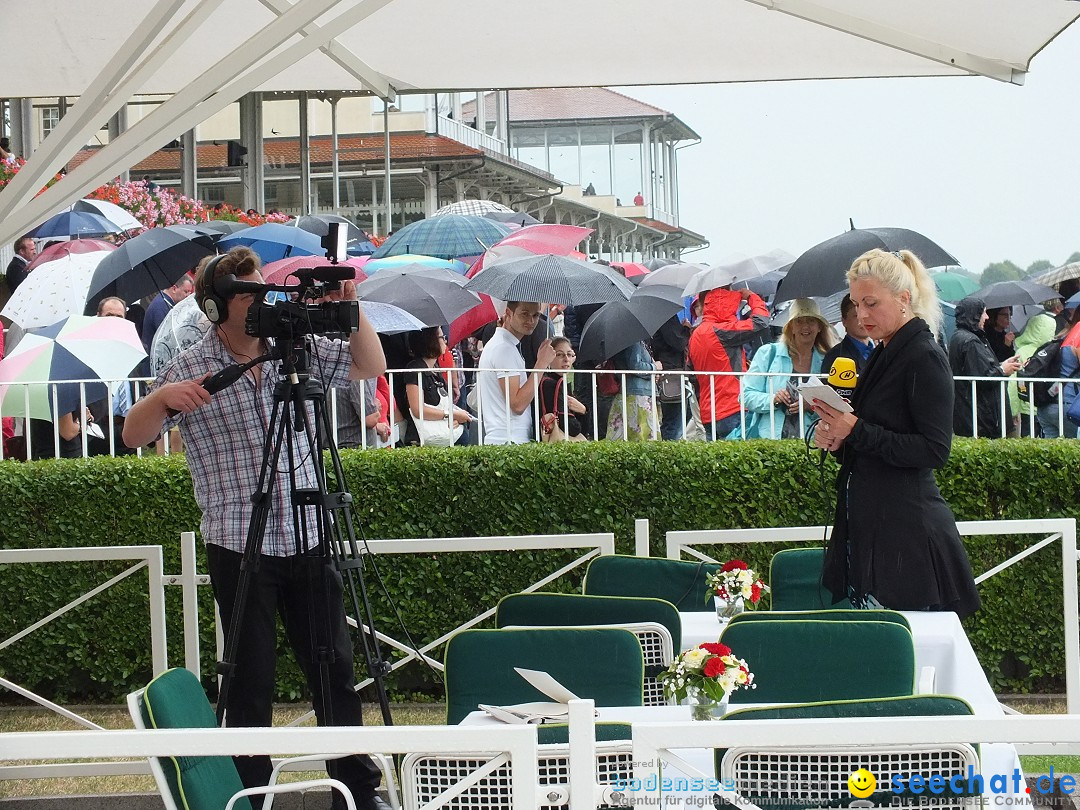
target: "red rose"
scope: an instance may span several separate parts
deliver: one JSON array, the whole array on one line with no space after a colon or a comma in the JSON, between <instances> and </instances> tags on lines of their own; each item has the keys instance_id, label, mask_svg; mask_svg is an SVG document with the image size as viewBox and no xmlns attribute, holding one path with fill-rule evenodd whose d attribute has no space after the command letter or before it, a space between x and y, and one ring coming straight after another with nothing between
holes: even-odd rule
<instances>
[{"instance_id":1,"label":"red rose","mask_svg":"<svg viewBox=\"0 0 1080 810\"><path fill-rule=\"evenodd\" d=\"M730 560L722 566L721 571L726 572L737 570L746 570L748 567L744 561L738 560Z\"/></svg>"},{"instance_id":2,"label":"red rose","mask_svg":"<svg viewBox=\"0 0 1080 810\"><path fill-rule=\"evenodd\" d=\"M705 650L713 655L720 656L730 655L731 651L729 647L720 643L711 643L705 642L698 647Z\"/></svg>"},{"instance_id":3,"label":"red rose","mask_svg":"<svg viewBox=\"0 0 1080 810\"><path fill-rule=\"evenodd\" d=\"M750 599L753 604L759 603L762 593L760 582L756 582L751 585L751 594Z\"/></svg>"},{"instance_id":4,"label":"red rose","mask_svg":"<svg viewBox=\"0 0 1080 810\"><path fill-rule=\"evenodd\" d=\"M723 674L726 668L722 658L718 656L714 656L706 661L703 670L704 676L710 678L716 677Z\"/></svg>"}]
</instances>

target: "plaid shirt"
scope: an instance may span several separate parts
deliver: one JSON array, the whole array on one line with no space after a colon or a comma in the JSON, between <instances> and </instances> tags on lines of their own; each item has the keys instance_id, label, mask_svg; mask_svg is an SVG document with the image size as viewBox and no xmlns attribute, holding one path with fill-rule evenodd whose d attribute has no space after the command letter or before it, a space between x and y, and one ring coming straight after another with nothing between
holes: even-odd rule
<instances>
[{"instance_id":1,"label":"plaid shirt","mask_svg":"<svg viewBox=\"0 0 1080 810\"><path fill-rule=\"evenodd\" d=\"M250 496L258 490L260 463L274 404L274 390L281 377L278 363L262 363L259 388L249 373L228 388L214 395L211 402L188 414L180 414L165 421L165 430L179 424L196 499L202 511L200 530L204 541L243 553L252 509ZM297 553L293 530L294 518L290 502L289 447L283 443L278 462L261 553L279 558ZM162 371L154 386L197 378L236 363L212 327L198 343L172 360ZM351 360L348 342L316 337L310 360L312 378L320 378L324 386L347 386ZM297 488L317 488L312 452L304 432L295 433L292 454ZM306 506L308 527L316 526L314 508ZM317 537L303 538L305 549L317 545ZM311 404L307 405L309 424L315 425Z\"/></svg>"}]
</instances>

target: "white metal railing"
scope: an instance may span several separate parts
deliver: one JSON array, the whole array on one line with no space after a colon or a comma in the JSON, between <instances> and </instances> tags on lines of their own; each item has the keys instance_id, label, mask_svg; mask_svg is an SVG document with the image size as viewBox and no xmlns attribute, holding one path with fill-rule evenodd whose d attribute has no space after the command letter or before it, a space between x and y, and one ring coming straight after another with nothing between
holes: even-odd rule
<instances>
[{"instance_id":1,"label":"white metal railing","mask_svg":"<svg viewBox=\"0 0 1080 810\"><path fill-rule=\"evenodd\" d=\"M437 134L445 136L471 147L505 155L509 153L507 142L455 120L442 115L437 115Z\"/></svg>"},{"instance_id":2,"label":"white metal railing","mask_svg":"<svg viewBox=\"0 0 1080 810\"><path fill-rule=\"evenodd\" d=\"M625 370L571 370L565 373L570 383L562 386L558 408L564 433L569 431L571 397L593 404L585 419L588 434L614 440L661 440L667 419L677 422L673 436L691 439L719 439L715 421L702 423L698 405L701 386L708 385L711 401L715 401L725 378L736 378L743 393L747 378L765 378L770 402L793 376L785 373L703 372L680 370L631 371ZM107 386L106 413L111 414L115 403L115 389L120 380L85 380L60 383L14 383L8 396L29 409L30 386L50 385L50 399L56 396L56 385L80 385L81 457L91 455L86 413L88 394ZM354 446L361 448L393 446L394 441L403 437L409 421L399 405L405 405L405 398L395 403L394 388L417 378L415 369L395 369L388 371L392 415L385 415L391 428L391 442L371 441L364 424L369 412L365 403L351 416L361 424L360 439ZM448 391L457 392L453 405L470 410L463 395L479 383L478 375L517 371L521 369L479 370L462 367L432 370L446 378ZM998 390L995 400L1001 426L999 438L1007 436L1010 426L1006 420L1009 379L956 377L956 381L972 386L972 421L978 436L976 386L990 383ZM626 415L630 397L644 397L643 405L648 414L644 436L636 435L625 417L612 435L607 419L601 419L601 409L613 405ZM351 405L340 389L329 389L328 408L334 439L340 443L339 426ZM662 402L659 397L659 377L674 374L682 381L683 399L673 402ZM1052 413L1060 434L1075 428L1066 416L1065 386L1059 385ZM483 444L483 398L479 398L469 427L472 444ZM533 437L539 436L542 405L541 391L535 388L529 410ZM759 415L768 427L764 438L780 438L773 416L784 409L775 405ZM118 431L110 430L104 454L115 455L126 450ZM753 416L740 395L737 404L741 437L745 437L748 423ZM798 437L805 440L807 404L799 398L797 423ZM1030 435L1037 434L1038 418L1034 409L1020 416ZM616 394L603 395L600 381L605 375L615 381ZM53 452L45 456L61 455L59 429L54 422L52 432ZM143 396L150 379L132 378L136 398ZM173 443L163 440L160 452L170 454ZM17 429L26 435L25 420L18 418ZM640 387L645 393L628 393L628 380L631 388ZM503 406L509 411L509 391L505 391ZM1064 379L1050 378L1037 381L1069 383ZM27 435L28 452L34 452L32 440ZM139 447L134 452L143 456L146 448ZM0 460L4 451L0 445Z\"/></svg>"},{"instance_id":3,"label":"white metal railing","mask_svg":"<svg viewBox=\"0 0 1080 810\"><path fill-rule=\"evenodd\" d=\"M956 525L961 536L1014 535L1024 534L1045 535L1042 539L976 577L975 582L979 584L1054 542L1061 541L1063 611L1067 704L1069 713L1080 714L1080 622L1077 579L1078 561L1075 518L1041 518L1025 520L958 521ZM666 534L666 556L672 559L680 559L684 553L693 558L710 562L718 562L694 547L703 545L804 542L809 541L820 543L831 535L831 526L750 529L671 531Z\"/></svg>"}]
</instances>

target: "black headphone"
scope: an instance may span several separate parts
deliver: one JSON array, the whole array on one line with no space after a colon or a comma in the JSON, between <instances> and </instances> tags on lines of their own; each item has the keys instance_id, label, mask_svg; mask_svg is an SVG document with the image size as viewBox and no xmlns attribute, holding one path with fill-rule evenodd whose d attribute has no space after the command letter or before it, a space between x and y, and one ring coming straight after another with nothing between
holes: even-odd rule
<instances>
[{"instance_id":1,"label":"black headphone","mask_svg":"<svg viewBox=\"0 0 1080 810\"><path fill-rule=\"evenodd\" d=\"M214 275L218 262L227 254L219 254L210 259L203 268L200 280L200 285L202 289L202 297L198 304L211 323L220 325L228 318L228 299L220 294L216 289Z\"/></svg>"}]
</instances>

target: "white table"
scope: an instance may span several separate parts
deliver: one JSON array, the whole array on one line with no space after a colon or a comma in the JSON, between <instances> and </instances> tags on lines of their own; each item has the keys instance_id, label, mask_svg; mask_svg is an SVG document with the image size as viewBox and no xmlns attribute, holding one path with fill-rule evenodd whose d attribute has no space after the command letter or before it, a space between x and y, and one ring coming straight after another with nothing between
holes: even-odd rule
<instances>
[{"instance_id":1,"label":"white table","mask_svg":"<svg viewBox=\"0 0 1080 810\"><path fill-rule=\"evenodd\" d=\"M1004 713L989 684L958 618L953 613L939 612L901 612L910 624L915 651L916 673L929 666L935 669L935 693L960 697L969 703L977 715L1002 717ZM682 624L682 649L689 649L705 642L716 642L722 628L714 611L679 613Z\"/></svg>"}]
</instances>

